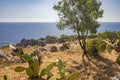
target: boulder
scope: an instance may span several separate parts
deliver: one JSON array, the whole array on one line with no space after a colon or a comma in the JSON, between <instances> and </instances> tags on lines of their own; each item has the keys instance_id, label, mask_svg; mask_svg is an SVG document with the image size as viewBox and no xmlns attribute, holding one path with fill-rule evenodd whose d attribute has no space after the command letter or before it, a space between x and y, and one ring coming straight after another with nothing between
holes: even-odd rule
<instances>
[{"instance_id":1,"label":"boulder","mask_svg":"<svg viewBox=\"0 0 120 80\"><path fill-rule=\"evenodd\" d=\"M63 43L67 41L63 38L59 38L57 41L60 43Z\"/></svg>"},{"instance_id":2,"label":"boulder","mask_svg":"<svg viewBox=\"0 0 120 80\"><path fill-rule=\"evenodd\" d=\"M36 40L32 39L28 39L30 40L27 40L27 45L31 45L32 46L36 45Z\"/></svg>"},{"instance_id":3,"label":"boulder","mask_svg":"<svg viewBox=\"0 0 120 80\"><path fill-rule=\"evenodd\" d=\"M32 54L35 56L35 55L39 55L40 51L39 50L35 50L35 52L34 50Z\"/></svg>"},{"instance_id":4,"label":"boulder","mask_svg":"<svg viewBox=\"0 0 120 80\"><path fill-rule=\"evenodd\" d=\"M42 47L43 48L39 48L40 51L47 51L47 49Z\"/></svg>"},{"instance_id":5,"label":"boulder","mask_svg":"<svg viewBox=\"0 0 120 80\"><path fill-rule=\"evenodd\" d=\"M65 37L61 37L57 40L59 43L63 43L69 40L70 40L70 36L63 36Z\"/></svg>"},{"instance_id":6,"label":"boulder","mask_svg":"<svg viewBox=\"0 0 120 80\"><path fill-rule=\"evenodd\" d=\"M21 42L16 45L22 47L27 47L29 44L29 46L33 46L36 45L36 40L32 39L23 39L20 41Z\"/></svg>"},{"instance_id":7,"label":"boulder","mask_svg":"<svg viewBox=\"0 0 120 80\"><path fill-rule=\"evenodd\" d=\"M48 35L45 39L45 42L48 44L53 44L57 42L56 39L52 38L51 39Z\"/></svg>"},{"instance_id":8,"label":"boulder","mask_svg":"<svg viewBox=\"0 0 120 80\"><path fill-rule=\"evenodd\" d=\"M56 46L52 46L50 49L50 52L57 52L58 51Z\"/></svg>"},{"instance_id":9,"label":"boulder","mask_svg":"<svg viewBox=\"0 0 120 80\"><path fill-rule=\"evenodd\" d=\"M47 46L46 45L45 41L41 40L37 40L37 45L39 45L43 47L43 46Z\"/></svg>"},{"instance_id":10,"label":"boulder","mask_svg":"<svg viewBox=\"0 0 120 80\"><path fill-rule=\"evenodd\" d=\"M22 47L26 47L27 44L26 39L23 39L20 41L21 42L15 45Z\"/></svg>"}]
</instances>

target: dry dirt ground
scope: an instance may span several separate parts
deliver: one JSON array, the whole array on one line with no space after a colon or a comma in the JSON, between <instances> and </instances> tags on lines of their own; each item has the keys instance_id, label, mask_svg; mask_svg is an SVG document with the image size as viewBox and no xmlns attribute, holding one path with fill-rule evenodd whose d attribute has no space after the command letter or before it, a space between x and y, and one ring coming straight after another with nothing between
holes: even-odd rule
<instances>
[{"instance_id":1,"label":"dry dirt ground","mask_svg":"<svg viewBox=\"0 0 120 80\"><path fill-rule=\"evenodd\" d=\"M117 54L113 51L111 54L107 53L100 53L100 56L95 57L91 57L91 59L89 67L86 67L90 70L86 71L85 70L82 60L82 51L79 46L78 44L73 44L71 43L70 51L65 51L63 52L59 50L56 52L51 52L47 51L41 52L42 59L43 63L41 66L41 69L45 67L52 62L56 61L56 59L60 59L65 63L66 67L65 66L66 71L66 75L68 75L73 72L76 71L80 72L81 79L77 79L80 80L110 80L116 75L120 74L120 66L115 62L118 55L119 54ZM16 67L15 66L21 65L22 66L27 67L27 64L25 63L17 63L15 64L10 65L12 64L8 65L10 66L1 67L0 70L0 80L4 80L2 79L3 75L7 75L8 79L9 80L28 80L28 77L25 72L19 73L16 72L12 69ZM39 46L35 46L30 48L25 48L23 49L25 53L30 53L35 50L40 48ZM52 71L52 72L55 76L60 77L59 73L57 68L54 68ZM59 47L60 44L49 44L45 47L48 49L51 48L49 47L54 45L58 47ZM10 54L11 50L7 48L4 48L5 53L6 53ZM86 64L88 64L87 62ZM89 71L89 75L88 73Z\"/></svg>"}]
</instances>

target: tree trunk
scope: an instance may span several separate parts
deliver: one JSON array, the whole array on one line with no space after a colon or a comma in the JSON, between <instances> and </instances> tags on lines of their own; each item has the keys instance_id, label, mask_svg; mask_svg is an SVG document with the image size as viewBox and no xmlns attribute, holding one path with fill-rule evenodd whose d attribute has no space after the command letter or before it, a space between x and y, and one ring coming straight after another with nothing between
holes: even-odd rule
<instances>
[{"instance_id":1,"label":"tree trunk","mask_svg":"<svg viewBox=\"0 0 120 80\"><path fill-rule=\"evenodd\" d=\"M86 37L82 37L81 39L79 31L77 31L79 44L83 51L82 58L84 63L85 61L85 55L89 61L89 59L90 59L87 52L86 47ZM81 42L81 40L82 40L82 41Z\"/></svg>"},{"instance_id":2,"label":"tree trunk","mask_svg":"<svg viewBox=\"0 0 120 80\"><path fill-rule=\"evenodd\" d=\"M83 49L83 52L82 57L83 61L85 61L85 57L89 60L90 60L89 56L86 50L87 49Z\"/></svg>"}]
</instances>

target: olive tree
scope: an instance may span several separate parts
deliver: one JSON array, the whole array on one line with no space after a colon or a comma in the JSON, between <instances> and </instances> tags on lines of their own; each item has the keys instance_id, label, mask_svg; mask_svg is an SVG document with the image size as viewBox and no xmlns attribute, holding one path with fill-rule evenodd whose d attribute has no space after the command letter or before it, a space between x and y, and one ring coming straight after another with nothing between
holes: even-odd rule
<instances>
[{"instance_id":1,"label":"olive tree","mask_svg":"<svg viewBox=\"0 0 120 80\"><path fill-rule=\"evenodd\" d=\"M77 33L79 43L81 48L82 48L83 52L82 58L84 59L84 56L88 57L87 51L86 40L88 36L88 35L92 33L92 34L97 32L97 30L96 30L99 26L100 25L97 21L98 18L102 17L103 11L100 7L101 6L101 2L97 0L61 0L59 1L58 2L58 3L54 5L53 9L57 11L58 13L59 19L59 23L58 21L57 27L61 30L65 29L63 28L68 28L73 30L73 31Z\"/></svg>"}]
</instances>

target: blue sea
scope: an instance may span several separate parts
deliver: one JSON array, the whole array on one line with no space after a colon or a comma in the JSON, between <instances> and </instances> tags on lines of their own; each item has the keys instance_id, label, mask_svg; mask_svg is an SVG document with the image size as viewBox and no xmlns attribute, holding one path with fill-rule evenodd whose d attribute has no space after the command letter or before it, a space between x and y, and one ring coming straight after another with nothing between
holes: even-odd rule
<instances>
[{"instance_id":1,"label":"blue sea","mask_svg":"<svg viewBox=\"0 0 120 80\"><path fill-rule=\"evenodd\" d=\"M44 22L45 23L37 22L29 22L25 23L27 22L22 23L18 22L20 23L15 22L7 23L4 22L3 24L1 21L0 26L0 46L3 46L9 44L15 44L19 42L20 42L20 40L24 38L29 39L36 39L43 38L49 35L60 36L62 34L70 35L72 34L76 34L74 33L70 30L69 29L65 29L64 31L59 30L56 26L56 23L52 23ZM120 22L101 22L103 23L99 23L102 25L98 28L98 32L103 32L107 30L110 31L120 31Z\"/></svg>"}]
</instances>

